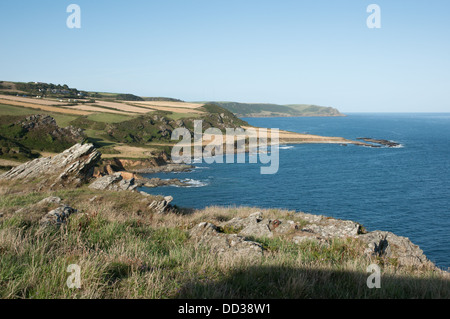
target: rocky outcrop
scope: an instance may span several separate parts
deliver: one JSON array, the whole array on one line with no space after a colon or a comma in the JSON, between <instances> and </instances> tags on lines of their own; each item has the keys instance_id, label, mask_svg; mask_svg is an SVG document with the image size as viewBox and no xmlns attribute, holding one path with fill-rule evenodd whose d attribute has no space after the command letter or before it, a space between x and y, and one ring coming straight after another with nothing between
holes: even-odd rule
<instances>
[{"instance_id":1,"label":"rocky outcrop","mask_svg":"<svg viewBox=\"0 0 450 319\"><path fill-rule=\"evenodd\" d=\"M305 236L303 237L328 238L342 238L359 235L363 232L362 226L356 222L338 220L330 218L325 218L321 216L306 216L309 214L298 214L298 217L303 217L303 220L309 224L303 226L299 223L291 220L271 220L263 217L262 212L257 212L246 218L235 218L221 225L223 227L230 227L239 231L240 235L256 237L266 237L270 238L276 235L296 234L296 237Z\"/></svg>"},{"instance_id":2,"label":"rocky outcrop","mask_svg":"<svg viewBox=\"0 0 450 319\"><path fill-rule=\"evenodd\" d=\"M128 180L123 178L121 172L101 177L97 179L89 185L89 188L97 190L125 191L134 191L139 186L135 183L134 178L128 179Z\"/></svg>"},{"instance_id":3,"label":"rocky outcrop","mask_svg":"<svg viewBox=\"0 0 450 319\"><path fill-rule=\"evenodd\" d=\"M173 201L173 197L171 196L167 196L161 199L152 201L152 202L148 207L155 212L159 214L162 214L168 211L171 207L170 203Z\"/></svg>"},{"instance_id":4,"label":"rocky outcrop","mask_svg":"<svg viewBox=\"0 0 450 319\"><path fill-rule=\"evenodd\" d=\"M278 237L299 244L309 240L319 244L328 245L334 238L353 238L361 241L365 248L363 253L369 257L389 258L400 266L426 267L430 269L437 269L434 264L427 259L422 250L408 239L389 232L376 231L367 233L361 225L352 221L340 220L323 216L300 213L296 214L296 221L284 219L268 219L260 212L256 212L245 218L234 218L217 226L205 222L191 229L191 235L195 241L201 244L210 245L212 250L221 252L234 253L242 248L243 253L249 253L255 250L262 254L256 247L244 242L249 238L256 241L260 238L271 238ZM229 244L234 240L236 244Z\"/></svg>"},{"instance_id":5,"label":"rocky outcrop","mask_svg":"<svg viewBox=\"0 0 450 319\"><path fill-rule=\"evenodd\" d=\"M180 172L184 172L192 170L195 167L191 165L170 163L165 165L157 166L151 166L144 168L135 169L131 169L133 172L141 174L148 174L166 172L164 173Z\"/></svg>"},{"instance_id":6,"label":"rocky outcrop","mask_svg":"<svg viewBox=\"0 0 450 319\"><path fill-rule=\"evenodd\" d=\"M85 137L82 129L70 126L62 128L57 125L56 121L53 117L46 115L42 115L38 114L36 115L32 115L15 124L20 125L25 131L44 130L49 134L55 139L59 139L75 143L82 141Z\"/></svg>"},{"instance_id":7,"label":"rocky outcrop","mask_svg":"<svg viewBox=\"0 0 450 319\"><path fill-rule=\"evenodd\" d=\"M181 187L190 186L190 184L186 182L182 181L178 179L166 179L154 178L148 179L144 178L140 178L136 181L140 188L141 187L155 188L156 187L167 186L171 185L173 186L177 186Z\"/></svg>"},{"instance_id":8,"label":"rocky outcrop","mask_svg":"<svg viewBox=\"0 0 450 319\"><path fill-rule=\"evenodd\" d=\"M256 242L247 240L244 236L239 236L235 234L227 234L221 233L218 227L210 223L203 222L194 227L190 232L191 240L195 242L199 246L206 246L212 251L210 252L222 256L228 256L234 258L243 258L254 259L263 255L263 249L262 245Z\"/></svg>"},{"instance_id":9,"label":"rocky outcrop","mask_svg":"<svg viewBox=\"0 0 450 319\"><path fill-rule=\"evenodd\" d=\"M391 141L383 139L377 139L365 137L361 137L363 138L356 138L359 140L363 140L366 142L371 143L367 145L375 148L381 148L379 147L385 146L391 148L399 147L401 144Z\"/></svg>"},{"instance_id":10,"label":"rocky outcrop","mask_svg":"<svg viewBox=\"0 0 450 319\"><path fill-rule=\"evenodd\" d=\"M92 144L76 144L67 150L53 157L39 158L16 167L6 173L0 175L0 179L7 180L25 180L29 181L38 179L46 183L51 184L50 187L57 185L69 185L77 187L88 181L93 175L94 167L99 160L101 155Z\"/></svg>"},{"instance_id":11,"label":"rocky outcrop","mask_svg":"<svg viewBox=\"0 0 450 319\"><path fill-rule=\"evenodd\" d=\"M404 237L398 236L390 232L380 231L374 231L357 237L367 245L365 253L370 256L383 257L396 259L400 265L417 267L424 266L428 266L433 267L433 265L423 253L419 246L413 244L408 238Z\"/></svg>"}]
</instances>

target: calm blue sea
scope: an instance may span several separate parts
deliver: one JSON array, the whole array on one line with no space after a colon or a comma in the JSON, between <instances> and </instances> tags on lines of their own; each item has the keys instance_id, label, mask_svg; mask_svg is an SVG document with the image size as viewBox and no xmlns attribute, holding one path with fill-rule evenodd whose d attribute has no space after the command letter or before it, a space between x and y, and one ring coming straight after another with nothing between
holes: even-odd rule
<instances>
[{"instance_id":1,"label":"calm blue sea","mask_svg":"<svg viewBox=\"0 0 450 319\"><path fill-rule=\"evenodd\" d=\"M392 140L402 144L400 148L372 148L356 146L325 145L293 145L280 148L280 169L276 175L261 175L259 164L196 164L197 168L189 173L156 174L161 178L189 179L192 184L190 188L168 187L143 190L153 194L173 195L175 204L183 207L200 208L212 205L252 206L267 208L285 208L360 222L369 230L384 230L408 237L423 249L426 255L439 266L446 268L450 267L450 114L369 114L365 113L333 118L245 118L251 125L329 136L339 136L351 139L366 137Z\"/></svg>"}]
</instances>

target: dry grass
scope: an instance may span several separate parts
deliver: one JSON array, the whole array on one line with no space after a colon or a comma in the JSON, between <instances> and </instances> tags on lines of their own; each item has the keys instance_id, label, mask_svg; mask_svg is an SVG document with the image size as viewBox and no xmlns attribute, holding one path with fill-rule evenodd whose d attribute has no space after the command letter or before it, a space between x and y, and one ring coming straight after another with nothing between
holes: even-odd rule
<instances>
[{"instance_id":1,"label":"dry grass","mask_svg":"<svg viewBox=\"0 0 450 319\"><path fill-rule=\"evenodd\" d=\"M114 146L114 150L121 152L118 154L103 154L102 157L105 158L112 158L116 157L129 158L147 158L152 156L152 152L156 149L140 147L136 147L125 145L116 145L118 146Z\"/></svg>"},{"instance_id":2,"label":"dry grass","mask_svg":"<svg viewBox=\"0 0 450 319\"><path fill-rule=\"evenodd\" d=\"M178 102L164 101L148 101L144 102L138 101L137 102L133 102L133 104L144 106L153 107L168 107L180 109L194 109L199 108L203 106L203 104L197 103Z\"/></svg>"},{"instance_id":3,"label":"dry grass","mask_svg":"<svg viewBox=\"0 0 450 319\"><path fill-rule=\"evenodd\" d=\"M138 107L123 103L110 102L102 101L98 101L92 105L97 105L101 106L118 110L123 112L132 113L144 114L149 112L151 111L144 108Z\"/></svg>"},{"instance_id":4,"label":"dry grass","mask_svg":"<svg viewBox=\"0 0 450 319\"><path fill-rule=\"evenodd\" d=\"M78 104L80 105L66 106L66 108L67 108L75 110L85 111L87 112L91 112L90 114L94 113L92 112L99 113L110 113L115 114L128 115L128 113L117 110L107 109L99 107L93 106L94 105Z\"/></svg>"},{"instance_id":5,"label":"dry grass","mask_svg":"<svg viewBox=\"0 0 450 319\"><path fill-rule=\"evenodd\" d=\"M54 193L45 192L41 193L30 192L30 187L3 183L0 186L0 212L5 215L0 219L0 297L5 298L449 298L449 280L438 274L425 270L398 268L388 264L383 265L382 289L367 289L366 266L381 261L368 259L362 252L363 247L355 240L334 240L323 246L309 241L298 245L275 238L271 239L263 238L259 239L266 249L264 257L251 260L226 257L222 258L210 253L207 247L199 247L191 243L188 233L190 227L204 221L218 223L236 217L245 217L258 209L245 207L212 207L198 211L175 211L160 216L148 209L148 199L137 193L124 192L120 193L93 191L86 188L62 190ZM39 219L54 206L35 206L39 201L50 195L59 196L66 203L78 209L79 213L72 216L67 225L59 228L50 227L43 229L38 226ZM69 274L65 271L70 263L81 266L81 289L70 289L65 285ZM261 211L269 218L296 218L295 212L273 209Z\"/></svg>"},{"instance_id":6,"label":"dry grass","mask_svg":"<svg viewBox=\"0 0 450 319\"><path fill-rule=\"evenodd\" d=\"M80 115L89 115L93 113L91 112L83 111L79 110L60 107L55 107L25 102L15 101L7 99L1 99L0 97L0 104L3 104L15 106L20 106L22 107L36 109L44 111L59 113L67 114Z\"/></svg>"},{"instance_id":7,"label":"dry grass","mask_svg":"<svg viewBox=\"0 0 450 319\"><path fill-rule=\"evenodd\" d=\"M48 106L53 106L58 105L63 106L68 103L66 102L60 102L56 100L44 99L33 98L8 95L1 95L0 93L0 98L3 99L19 102L22 102L36 104Z\"/></svg>"}]
</instances>

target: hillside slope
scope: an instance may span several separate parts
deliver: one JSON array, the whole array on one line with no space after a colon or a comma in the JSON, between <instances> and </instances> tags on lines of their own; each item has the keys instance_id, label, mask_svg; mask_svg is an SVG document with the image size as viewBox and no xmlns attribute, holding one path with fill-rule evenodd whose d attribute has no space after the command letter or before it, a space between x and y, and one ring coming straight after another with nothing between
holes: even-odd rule
<instances>
[{"instance_id":1,"label":"hillside slope","mask_svg":"<svg viewBox=\"0 0 450 319\"><path fill-rule=\"evenodd\" d=\"M290 117L313 116L345 116L335 108L303 104L281 105L276 104L254 103L224 102L210 102L225 108L239 117Z\"/></svg>"}]
</instances>

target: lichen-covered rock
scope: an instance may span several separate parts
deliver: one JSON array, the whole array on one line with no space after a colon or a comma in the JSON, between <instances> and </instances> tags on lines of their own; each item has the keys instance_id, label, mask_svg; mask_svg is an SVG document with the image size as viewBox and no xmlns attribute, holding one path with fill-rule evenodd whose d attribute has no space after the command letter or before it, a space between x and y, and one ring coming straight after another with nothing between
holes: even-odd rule
<instances>
[{"instance_id":1,"label":"lichen-covered rock","mask_svg":"<svg viewBox=\"0 0 450 319\"><path fill-rule=\"evenodd\" d=\"M304 218L311 221L307 226L303 227L298 223L291 220L276 219L276 220L265 219L259 211L246 218L235 218L220 225L223 227L231 227L239 231L239 235L257 237L266 237L270 238L276 235L283 235L295 233L299 236L305 235L311 238L311 234L318 238L343 238L357 235L363 232L360 224L350 221L345 221L328 218ZM301 217L307 217L305 215Z\"/></svg>"},{"instance_id":2,"label":"lichen-covered rock","mask_svg":"<svg viewBox=\"0 0 450 319\"><path fill-rule=\"evenodd\" d=\"M426 267L430 269L436 269L435 265L427 259L423 252L418 246L413 244L408 238L399 236L389 232L375 231L366 233L363 227L358 223L352 221L340 220L323 216L314 215L302 213L297 213L296 218L304 221L301 223L290 220L280 219L272 220L265 218L261 212L256 212L245 218L234 218L219 225L223 228L233 232L240 236L255 238L267 238L278 237L299 244L306 242L315 242L322 245L327 245L332 240L336 238L355 238L360 240L366 245L365 254L370 257L373 256L385 258L390 258L397 261L399 266L405 266Z\"/></svg>"},{"instance_id":3,"label":"lichen-covered rock","mask_svg":"<svg viewBox=\"0 0 450 319\"><path fill-rule=\"evenodd\" d=\"M328 219L325 221L322 220L321 224L316 224L312 223L306 226L306 231L307 230L322 237L329 237L342 238L355 236L362 233L362 229L361 225L352 221L345 221L333 219Z\"/></svg>"},{"instance_id":4,"label":"lichen-covered rock","mask_svg":"<svg viewBox=\"0 0 450 319\"><path fill-rule=\"evenodd\" d=\"M365 252L368 256L373 256L397 259L399 265L405 266L422 267L424 266L433 268L434 264L430 261L427 258L419 247L411 242L408 238L404 237L398 236L390 232L380 231L374 231L358 236L358 239L367 244Z\"/></svg>"},{"instance_id":5,"label":"lichen-covered rock","mask_svg":"<svg viewBox=\"0 0 450 319\"><path fill-rule=\"evenodd\" d=\"M90 189L101 190L124 191L133 191L139 186L134 183L134 179L127 180L123 178L120 172L114 174L101 177L97 179L92 183L89 186Z\"/></svg>"},{"instance_id":6,"label":"lichen-covered rock","mask_svg":"<svg viewBox=\"0 0 450 319\"><path fill-rule=\"evenodd\" d=\"M94 167L100 158L101 155L92 144L77 144L67 150L53 157L39 158L16 167L5 173L0 175L0 179L9 180L24 180L28 181L36 179L40 179L44 182L51 184L50 187L57 185L71 185L76 187L81 185L92 177Z\"/></svg>"},{"instance_id":7,"label":"lichen-covered rock","mask_svg":"<svg viewBox=\"0 0 450 319\"><path fill-rule=\"evenodd\" d=\"M223 256L229 256L235 258L245 258L254 259L263 255L263 249L262 245L256 242L247 240L245 237L234 234L225 234L220 232L218 227L210 223L203 222L194 227L190 233L191 239L199 245L209 247L213 253Z\"/></svg>"},{"instance_id":8,"label":"lichen-covered rock","mask_svg":"<svg viewBox=\"0 0 450 319\"><path fill-rule=\"evenodd\" d=\"M70 215L71 215L78 212L74 209L68 206L63 206L51 211L42 218L40 222L41 226L58 225L65 224Z\"/></svg>"}]
</instances>

